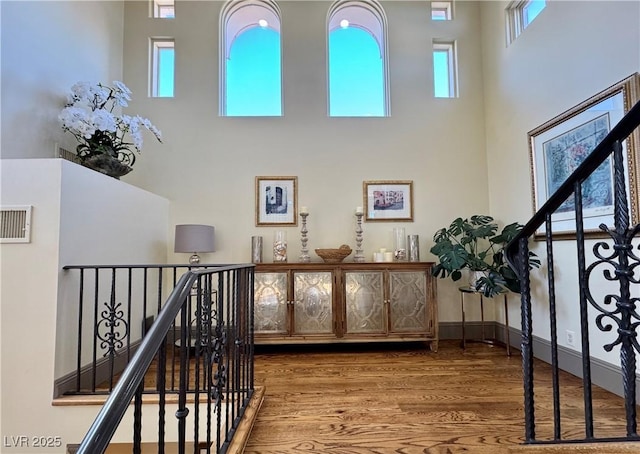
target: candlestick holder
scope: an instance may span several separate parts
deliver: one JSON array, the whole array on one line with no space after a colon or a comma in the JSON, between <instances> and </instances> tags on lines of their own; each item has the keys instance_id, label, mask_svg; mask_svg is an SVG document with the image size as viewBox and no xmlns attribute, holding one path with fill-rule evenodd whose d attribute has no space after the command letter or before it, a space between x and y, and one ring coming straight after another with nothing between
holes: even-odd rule
<instances>
[{"instance_id":1,"label":"candlestick holder","mask_svg":"<svg viewBox=\"0 0 640 454\"><path fill-rule=\"evenodd\" d=\"M301 241L302 245L300 258L300 262L305 263L310 262L310 257L307 245L308 240L307 235L308 232L307 228L307 224L306 224L309 213L300 213L302 226L301 229Z\"/></svg>"},{"instance_id":2,"label":"candlestick holder","mask_svg":"<svg viewBox=\"0 0 640 454\"><path fill-rule=\"evenodd\" d=\"M360 263L365 262L365 259L362 247L363 236L362 221L363 213L356 212L355 217L356 215L356 230L355 228L356 236L356 251L354 257L354 262Z\"/></svg>"}]
</instances>

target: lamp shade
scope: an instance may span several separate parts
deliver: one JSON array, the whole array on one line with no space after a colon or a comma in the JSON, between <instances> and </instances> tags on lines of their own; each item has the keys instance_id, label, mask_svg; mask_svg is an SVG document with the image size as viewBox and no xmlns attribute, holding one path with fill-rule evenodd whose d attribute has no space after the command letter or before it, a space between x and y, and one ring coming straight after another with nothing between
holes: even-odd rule
<instances>
[{"instance_id":1,"label":"lamp shade","mask_svg":"<svg viewBox=\"0 0 640 454\"><path fill-rule=\"evenodd\" d=\"M214 227L209 225L189 224L183 224L175 226L175 243L174 252L191 253L210 252L214 252Z\"/></svg>"}]
</instances>

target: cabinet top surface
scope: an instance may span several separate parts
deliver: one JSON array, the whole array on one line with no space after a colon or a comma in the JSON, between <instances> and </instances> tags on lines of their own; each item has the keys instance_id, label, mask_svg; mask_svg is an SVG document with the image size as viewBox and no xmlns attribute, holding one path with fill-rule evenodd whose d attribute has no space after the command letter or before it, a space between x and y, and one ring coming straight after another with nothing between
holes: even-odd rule
<instances>
[{"instance_id":1,"label":"cabinet top surface","mask_svg":"<svg viewBox=\"0 0 640 454\"><path fill-rule=\"evenodd\" d=\"M337 268L346 269L420 269L431 268L435 262L366 262L362 263L348 262L333 263L315 262L306 263L288 262L283 263L260 263L256 264L256 270L267 269L335 269Z\"/></svg>"}]
</instances>

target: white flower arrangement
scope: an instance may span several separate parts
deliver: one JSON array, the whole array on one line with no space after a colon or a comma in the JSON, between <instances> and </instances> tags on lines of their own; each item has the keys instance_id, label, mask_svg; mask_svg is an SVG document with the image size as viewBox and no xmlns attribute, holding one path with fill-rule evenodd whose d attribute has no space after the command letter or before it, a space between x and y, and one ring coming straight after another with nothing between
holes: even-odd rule
<instances>
[{"instance_id":1,"label":"white flower arrangement","mask_svg":"<svg viewBox=\"0 0 640 454\"><path fill-rule=\"evenodd\" d=\"M100 155L110 155L129 167L135 162L135 154L133 150L140 152L143 144L142 127L150 131L158 141L162 143L161 132L146 118L114 113L115 108L127 107L131 97L131 92L121 81L114 81L112 87L97 83L79 82L73 85L66 105L59 115L63 130L72 133L80 143L75 150L82 163L92 157Z\"/></svg>"}]
</instances>

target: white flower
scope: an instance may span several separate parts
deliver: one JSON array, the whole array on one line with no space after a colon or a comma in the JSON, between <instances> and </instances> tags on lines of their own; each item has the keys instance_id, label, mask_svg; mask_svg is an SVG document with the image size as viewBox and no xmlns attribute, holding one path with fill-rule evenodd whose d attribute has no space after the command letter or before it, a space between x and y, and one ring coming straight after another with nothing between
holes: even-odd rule
<instances>
[{"instance_id":1,"label":"white flower","mask_svg":"<svg viewBox=\"0 0 640 454\"><path fill-rule=\"evenodd\" d=\"M59 113L59 119L64 131L68 131L75 136L79 143L77 150L81 159L98 154L108 153L115 156L132 166L135 156L131 148L139 152L143 146L142 126L149 131L161 142L161 133L148 119L138 116L132 116L114 113L114 109L128 106L128 102L131 98L131 91L121 81L113 81L113 87L106 86L100 83L94 84L86 82L79 82L73 85L67 99L67 106Z\"/></svg>"},{"instance_id":2,"label":"white flower","mask_svg":"<svg viewBox=\"0 0 640 454\"><path fill-rule=\"evenodd\" d=\"M92 99L93 95L91 91L91 85L87 82L78 82L71 87L71 92L68 97L68 104L73 104L74 102Z\"/></svg>"},{"instance_id":3,"label":"white flower","mask_svg":"<svg viewBox=\"0 0 640 454\"><path fill-rule=\"evenodd\" d=\"M104 109L99 109L94 111L93 112L92 122L95 126L95 129L99 130L112 132L116 132L117 128L116 120L114 115L110 112Z\"/></svg>"},{"instance_id":4,"label":"white flower","mask_svg":"<svg viewBox=\"0 0 640 454\"><path fill-rule=\"evenodd\" d=\"M64 130L71 131L74 135L88 139L94 134L96 129L95 124L91 120L92 112L86 108L70 106L63 109L59 116L61 122Z\"/></svg>"},{"instance_id":5,"label":"white flower","mask_svg":"<svg viewBox=\"0 0 640 454\"><path fill-rule=\"evenodd\" d=\"M131 92L122 82L118 81L114 81L114 91L113 95L117 105L124 107L128 106L128 101L132 100L130 99Z\"/></svg>"}]
</instances>

